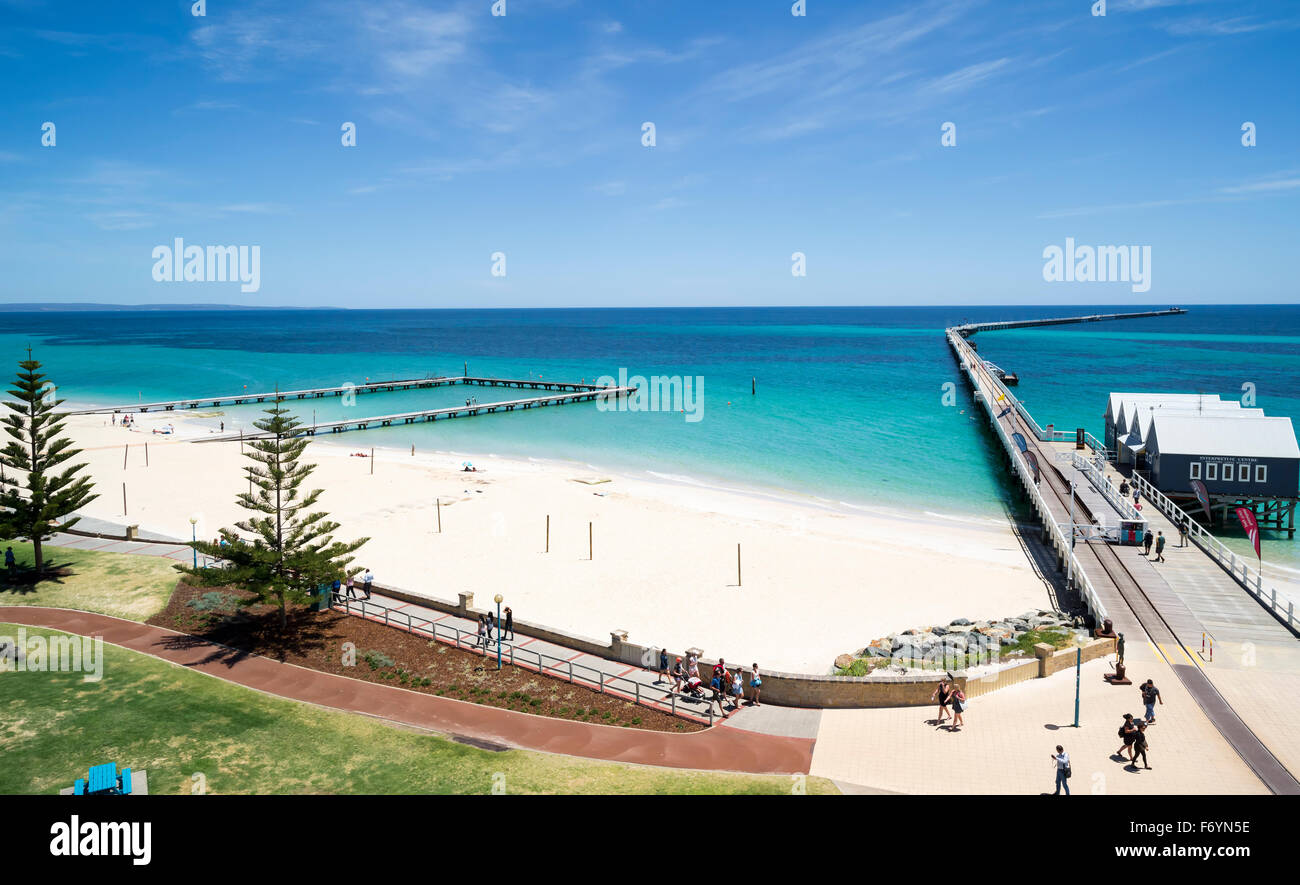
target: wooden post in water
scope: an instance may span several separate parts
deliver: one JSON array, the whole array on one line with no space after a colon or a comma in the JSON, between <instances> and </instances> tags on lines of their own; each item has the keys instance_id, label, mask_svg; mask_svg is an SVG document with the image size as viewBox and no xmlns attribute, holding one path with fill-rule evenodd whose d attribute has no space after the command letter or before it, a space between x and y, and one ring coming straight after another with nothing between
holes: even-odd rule
<instances>
[{"instance_id":1,"label":"wooden post in water","mask_svg":"<svg viewBox=\"0 0 1300 885\"><path fill-rule=\"evenodd\" d=\"M756 396L756 376L751 378L751 394Z\"/></svg>"},{"instance_id":2,"label":"wooden post in water","mask_svg":"<svg viewBox=\"0 0 1300 885\"><path fill-rule=\"evenodd\" d=\"M739 542L737 545L737 587L742 586L741 575L741 546Z\"/></svg>"},{"instance_id":3,"label":"wooden post in water","mask_svg":"<svg viewBox=\"0 0 1300 885\"><path fill-rule=\"evenodd\" d=\"M546 543L545 552L549 553L549 536L550 520L550 516L551 515L547 514L546 519Z\"/></svg>"}]
</instances>

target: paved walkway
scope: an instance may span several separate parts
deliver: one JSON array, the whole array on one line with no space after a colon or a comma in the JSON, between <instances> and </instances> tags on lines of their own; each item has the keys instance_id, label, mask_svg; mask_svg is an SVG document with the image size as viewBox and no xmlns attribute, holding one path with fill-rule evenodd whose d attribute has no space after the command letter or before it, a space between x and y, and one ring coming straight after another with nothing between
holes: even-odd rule
<instances>
[{"instance_id":1,"label":"paved walkway","mask_svg":"<svg viewBox=\"0 0 1300 885\"><path fill-rule=\"evenodd\" d=\"M103 636L103 641L276 696L376 717L453 736L524 749L628 763L750 773L808 773L812 752L812 739L766 735L735 728L716 728L689 734L675 734L561 720L504 710L324 673L252 655L163 628L86 612L62 609L0 606L0 622L38 626L83 635Z\"/></svg>"},{"instance_id":2,"label":"paved walkway","mask_svg":"<svg viewBox=\"0 0 1300 885\"><path fill-rule=\"evenodd\" d=\"M660 682L657 671L585 653L542 639L516 635L514 641L501 642L503 658L508 661L514 648L514 663L536 669L538 663L554 675L590 685L603 683L603 691L629 698L637 698L665 710L672 709L670 682ZM720 726L771 735L813 739L819 726L820 710L767 705L756 707L745 704L735 713L728 703L726 720L715 712L714 722ZM470 619L390 598L376 591L366 603L364 617L383 623L387 611L390 624L406 624L408 615L417 627L426 622L435 622L440 638L454 642L455 629L461 632L460 648L475 647L477 623ZM676 711L686 711L693 718L708 722L708 703L678 695ZM487 653L496 654L496 642L491 642ZM354 600L352 613L358 617L358 600ZM658 667L657 658L651 665Z\"/></svg>"},{"instance_id":3,"label":"paved walkway","mask_svg":"<svg viewBox=\"0 0 1300 885\"><path fill-rule=\"evenodd\" d=\"M1054 789L1054 768L1049 756L1059 742L1070 753L1074 775L1069 786L1075 794L1266 794L1266 788L1216 730L1163 661L1145 643L1127 656L1135 684L1116 688L1101 681L1108 662L1093 661L1082 666L1081 728L1073 729L1075 681L1066 673L1022 683L973 700L964 718L966 725L959 733L936 728L934 707L839 710L823 711L810 774L869 789L924 794L1040 794ZM1150 675L1161 690L1166 704L1157 710L1157 723L1148 729L1152 770L1131 771L1110 756L1121 742L1116 735L1124 713L1142 714L1137 684Z\"/></svg>"}]
</instances>

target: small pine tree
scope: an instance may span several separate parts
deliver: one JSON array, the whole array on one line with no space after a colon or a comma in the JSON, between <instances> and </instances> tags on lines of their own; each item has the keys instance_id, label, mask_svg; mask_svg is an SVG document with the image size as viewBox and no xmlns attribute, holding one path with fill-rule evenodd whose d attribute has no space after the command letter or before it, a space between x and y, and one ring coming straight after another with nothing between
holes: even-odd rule
<instances>
[{"instance_id":1,"label":"small pine tree","mask_svg":"<svg viewBox=\"0 0 1300 885\"><path fill-rule=\"evenodd\" d=\"M255 422L255 427L274 436L248 441L246 455L257 464L245 469L256 491L239 493L237 500L242 507L259 515L236 523L236 528L254 538L247 541L231 529L220 529L221 543L198 541L190 545L200 553L226 563L224 567L176 567L206 586L238 586L255 594L255 601L278 604L281 630L287 625L287 604L308 602L311 590L347 575L352 553L370 539L366 538L350 542L335 542L330 535L340 526L323 511L310 511L323 491L319 489L304 492L300 487L316 467L299 461L310 440L294 433L300 422L281 406L278 398L275 406L264 411L271 417Z\"/></svg>"},{"instance_id":2,"label":"small pine tree","mask_svg":"<svg viewBox=\"0 0 1300 885\"><path fill-rule=\"evenodd\" d=\"M0 478L0 527L5 537L27 538L33 545L35 572L39 576L44 570L43 542L51 538L56 528L69 528L79 520L75 517L60 524L60 520L96 498L90 478L76 475L87 465L76 464L57 471L53 470L81 453L73 447L72 439L59 436L64 427L54 410L65 401L53 397L53 389L28 347L28 359L20 361L14 389L7 391L16 401L3 403L10 413L2 419L5 431L11 438L0 452L0 462L7 469ZM26 473L25 483L13 474L9 470Z\"/></svg>"}]
</instances>

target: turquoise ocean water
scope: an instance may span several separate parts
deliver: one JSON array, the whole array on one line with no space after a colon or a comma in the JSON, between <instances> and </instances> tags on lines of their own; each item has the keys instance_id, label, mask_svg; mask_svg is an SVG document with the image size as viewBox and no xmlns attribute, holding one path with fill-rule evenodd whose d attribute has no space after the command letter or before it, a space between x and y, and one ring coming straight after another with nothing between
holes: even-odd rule
<instances>
[{"instance_id":1,"label":"turquoise ocean water","mask_svg":"<svg viewBox=\"0 0 1300 885\"><path fill-rule=\"evenodd\" d=\"M1001 519L1022 513L985 422L977 414L941 331L956 322L1083 314L1115 308L1069 307L338 311L163 311L0 313L0 351L15 365L30 344L66 399L109 404L328 385L460 373L466 362L472 374L576 380L620 373L703 378L703 420L689 423L681 413L603 413L590 404L370 431L339 437L350 444L572 461L612 471L802 497L835 507L921 511L964 519ZM1020 394L1041 424L1087 428L1100 437L1107 392L1114 390L1205 392L1236 398L1252 383L1258 405L1272 415L1300 416L1300 308L1289 306L1207 306L1178 317L985 333L976 337L981 354L1021 376ZM359 396L349 409L335 399L289 403L306 420L381 414L508 397L499 388L454 388ZM1265 537L1265 560L1300 569L1297 542ZM224 410L227 427L247 426L256 416L256 406ZM942 405L946 382L957 384L957 406ZM1228 531L1230 543L1245 550L1245 540Z\"/></svg>"}]
</instances>

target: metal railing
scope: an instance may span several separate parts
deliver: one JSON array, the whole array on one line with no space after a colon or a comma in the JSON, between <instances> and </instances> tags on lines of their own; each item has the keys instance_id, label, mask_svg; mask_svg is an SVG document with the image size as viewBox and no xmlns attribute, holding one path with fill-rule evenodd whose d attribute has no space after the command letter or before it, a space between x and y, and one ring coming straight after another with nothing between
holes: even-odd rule
<instances>
[{"instance_id":1,"label":"metal railing","mask_svg":"<svg viewBox=\"0 0 1300 885\"><path fill-rule=\"evenodd\" d=\"M1107 617L1107 613L1089 577L1077 558L1064 531L1052 515L1033 478L1033 474L1023 455L997 419L993 410L998 407L997 401L986 394L983 398L994 428L1011 458L1013 467L1030 497L1047 530L1069 562L1074 579L1086 604L1099 624ZM978 391L982 386L972 367L977 364L982 367L983 363L964 339L949 329L948 336L952 347L964 357L965 370ZM1048 436L1033 420L1006 387L986 371L985 377L989 390L1002 394L1010 405L1023 415L1045 442ZM1065 439L1073 439L1073 434L1065 434Z\"/></svg>"},{"instance_id":2,"label":"metal railing","mask_svg":"<svg viewBox=\"0 0 1300 885\"><path fill-rule=\"evenodd\" d=\"M1186 526L1189 538L1228 573L1238 583L1296 634L1300 636L1300 623L1297 619L1295 603L1284 594L1280 594L1275 587L1265 588L1260 573L1250 570L1247 559L1240 557L1228 548L1208 530L1146 479L1135 471L1130 478L1144 498L1152 502L1176 527Z\"/></svg>"},{"instance_id":3,"label":"metal railing","mask_svg":"<svg viewBox=\"0 0 1300 885\"><path fill-rule=\"evenodd\" d=\"M693 721L706 721L710 727L714 724L713 700L709 697L699 698L665 689L652 689L634 680L608 673L586 665L501 641L502 660L542 674L562 678L572 684L589 687L677 717ZM478 633L462 629L453 624L445 624L359 599L346 598L336 593L333 598L333 607L361 617L452 645L461 650L482 650L489 658L497 643L493 640L481 641ZM690 705L703 702L707 708L704 712L695 709L679 708L679 702Z\"/></svg>"}]
</instances>

